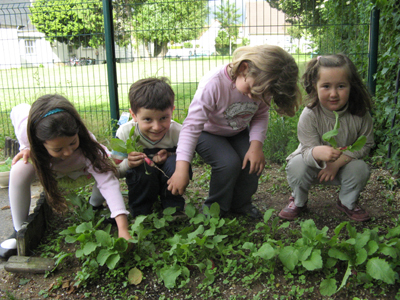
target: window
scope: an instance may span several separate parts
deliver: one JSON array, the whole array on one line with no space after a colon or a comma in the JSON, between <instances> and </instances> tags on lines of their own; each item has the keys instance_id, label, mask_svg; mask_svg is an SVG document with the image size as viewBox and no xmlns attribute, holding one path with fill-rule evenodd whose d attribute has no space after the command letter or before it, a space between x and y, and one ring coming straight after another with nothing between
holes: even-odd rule
<instances>
[{"instance_id":1,"label":"window","mask_svg":"<svg viewBox=\"0 0 400 300\"><path fill-rule=\"evenodd\" d=\"M35 52L35 40L25 40L25 53L28 54L35 54L36 50Z\"/></svg>"}]
</instances>

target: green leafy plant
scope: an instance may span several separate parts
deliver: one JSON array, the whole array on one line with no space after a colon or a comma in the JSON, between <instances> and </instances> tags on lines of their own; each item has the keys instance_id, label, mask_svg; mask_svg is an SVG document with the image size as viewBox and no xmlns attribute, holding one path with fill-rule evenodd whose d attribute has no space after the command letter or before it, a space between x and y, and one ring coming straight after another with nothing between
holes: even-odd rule
<instances>
[{"instance_id":1,"label":"green leafy plant","mask_svg":"<svg viewBox=\"0 0 400 300\"><path fill-rule=\"evenodd\" d=\"M128 154L132 152L142 152L144 148L140 145L138 145L139 139L140 141L140 137L139 135L134 139L131 138L134 136L135 130L135 126L133 126L130 131L129 136L129 137L126 142L123 141L117 138L112 138L110 142L110 147L114 150L121 153L126 154Z\"/></svg>"},{"instance_id":2,"label":"green leafy plant","mask_svg":"<svg viewBox=\"0 0 400 300\"><path fill-rule=\"evenodd\" d=\"M137 144L140 140L140 135L139 135L134 138L133 138L135 131L135 126L133 126L130 131L129 136L129 137L126 142L123 141L117 138L112 138L110 142L110 146L113 150L123 154L127 156L129 153L134 152L143 152L143 146ZM159 170L162 174L168 178L170 177L166 175L164 171L159 168L152 160L146 157L144 160L145 164L146 174L151 174L147 171L146 166L146 164Z\"/></svg>"},{"instance_id":3,"label":"green leafy plant","mask_svg":"<svg viewBox=\"0 0 400 300\"><path fill-rule=\"evenodd\" d=\"M361 150L364 145L365 145L366 141L366 137L363 135L358 138L354 144L347 146L338 148L337 145L337 141L336 143L335 137L338 133L340 127L339 116L336 111L333 111L334 115L335 113L336 121L334 127L334 129L323 134L322 139L327 142L329 143L335 148L342 151L350 151L352 152Z\"/></svg>"},{"instance_id":4,"label":"green leafy plant","mask_svg":"<svg viewBox=\"0 0 400 300\"><path fill-rule=\"evenodd\" d=\"M3 162L5 163L0 165L0 172L6 172L10 171L11 167L12 160L9 156L9 158L7 158L5 162Z\"/></svg>"}]
</instances>

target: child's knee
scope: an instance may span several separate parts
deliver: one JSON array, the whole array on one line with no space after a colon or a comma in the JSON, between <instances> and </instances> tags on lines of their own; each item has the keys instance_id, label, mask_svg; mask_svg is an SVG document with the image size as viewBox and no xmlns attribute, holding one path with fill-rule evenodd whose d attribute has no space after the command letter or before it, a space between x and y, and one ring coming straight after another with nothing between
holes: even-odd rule
<instances>
[{"instance_id":1,"label":"child's knee","mask_svg":"<svg viewBox=\"0 0 400 300\"><path fill-rule=\"evenodd\" d=\"M21 182L29 182L29 184L32 182L35 176L35 170L32 164L28 162L26 164L21 160L12 166L12 167L10 171L10 182L12 182L12 184L17 184Z\"/></svg>"},{"instance_id":2,"label":"child's knee","mask_svg":"<svg viewBox=\"0 0 400 300\"><path fill-rule=\"evenodd\" d=\"M297 178L299 179L304 178L305 175L310 172L311 168L305 164L303 160L301 155L297 155L289 161L286 168L287 176L293 178Z\"/></svg>"},{"instance_id":3,"label":"child's knee","mask_svg":"<svg viewBox=\"0 0 400 300\"><path fill-rule=\"evenodd\" d=\"M370 169L368 165L362 160L353 160L352 162L347 165L348 166L345 171L346 171L347 176L345 177L349 177L355 179L359 182L367 182L370 176Z\"/></svg>"}]
</instances>

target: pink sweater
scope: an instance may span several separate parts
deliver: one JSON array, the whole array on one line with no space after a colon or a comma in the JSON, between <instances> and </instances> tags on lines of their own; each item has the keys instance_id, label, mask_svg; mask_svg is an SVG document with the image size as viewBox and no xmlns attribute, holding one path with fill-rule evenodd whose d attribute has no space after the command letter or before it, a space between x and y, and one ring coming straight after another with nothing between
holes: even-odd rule
<instances>
[{"instance_id":1,"label":"pink sweater","mask_svg":"<svg viewBox=\"0 0 400 300\"><path fill-rule=\"evenodd\" d=\"M177 153L177 160L181 160L191 162L198 139L202 131L221 136L234 136L248 127L250 131L250 141L257 140L263 143L266 137L269 114L269 106L261 101L253 100L237 91L234 84L227 73L227 64L213 70L203 77L199 84L198 88L190 105L188 115L183 123L179 138Z\"/></svg>"},{"instance_id":2,"label":"pink sweater","mask_svg":"<svg viewBox=\"0 0 400 300\"><path fill-rule=\"evenodd\" d=\"M53 158L51 160L51 166L57 175L57 179L66 176L76 180L79 176L92 174L102 195L105 199L111 212L111 217L113 218L121 214L129 214L126 208L120 189L119 181L112 172L99 173L94 170L90 161L84 156L79 148L73 154L64 160ZM20 144L20 150L29 149L29 144L27 136L27 121L30 108L29 104L20 104L13 108L10 115L15 131L15 133ZM94 135L91 136L95 139Z\"/></svg>"}]
</instances>

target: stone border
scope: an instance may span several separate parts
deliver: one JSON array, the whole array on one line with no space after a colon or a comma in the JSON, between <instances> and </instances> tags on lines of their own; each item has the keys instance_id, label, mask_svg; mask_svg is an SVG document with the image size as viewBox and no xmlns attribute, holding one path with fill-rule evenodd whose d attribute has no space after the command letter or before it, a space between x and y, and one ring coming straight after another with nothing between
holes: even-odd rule
<instances>
[{"instance_id":1,"label":"stone border","mask_svg":"<svg viewBox=\"0 0 400 300\"><path fill-rule=\"evenodd\" d=\"M28 220L23 224L21 229L17 233L17 242L18 256L28 256L34 253L34 249L38 246L41 240L44 236L47 225L47 222L53 213L51 209L46 200L45 192L42 192L38 200L34 209L33 213L28 216Z\"/></svg>"}]
</instances>

